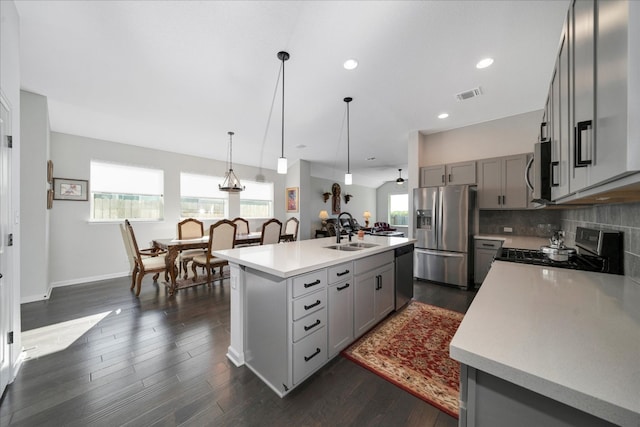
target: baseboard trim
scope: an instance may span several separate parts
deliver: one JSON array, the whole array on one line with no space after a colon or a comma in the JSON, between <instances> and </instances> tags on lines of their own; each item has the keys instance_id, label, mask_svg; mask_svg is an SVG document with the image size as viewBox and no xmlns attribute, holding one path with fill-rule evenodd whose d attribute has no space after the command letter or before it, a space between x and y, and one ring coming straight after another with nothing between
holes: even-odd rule
<instances>
[{"instance_id":1,"label":"baseboard trim","mask_svg":"<svg viewBox=\"0 0 640 427\"><path fill-rule=\"evenodd\" d=\"M49 300L53 288L68 286L112 279L129 276L131 271L124 271L126 272L113 273L104 275L84 277L51 283L46 295L42 296L38 295L24 296L21 297L21 304L45 300Z\"/></svg>"}]
</instances>

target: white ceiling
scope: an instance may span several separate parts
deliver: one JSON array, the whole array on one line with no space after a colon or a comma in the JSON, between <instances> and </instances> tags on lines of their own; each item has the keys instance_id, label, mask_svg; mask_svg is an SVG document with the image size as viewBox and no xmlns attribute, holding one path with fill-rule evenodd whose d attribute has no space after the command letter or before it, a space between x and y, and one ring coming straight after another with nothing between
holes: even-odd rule
<instances>
[{"instance_id":1,"label":"white ceiling","mask_svg":"<svg viewBox=\"0 0 640 427\"><path fill-rule=\"evenodd\" d=\"M79 1L17 1L21 22L21 66L22 88L48 97L51 130L61 132L222 160L227 157L228 131L234 131L234 162L275 170L281 147L281 86L277 86L281 63L276 52L286 49L292 57L285 63L285 154L291 165L297 158L312 161L312 175L340 180L347 167L346 95L355 98L350 106L350 157L354 183L374 187L398 177L398 168L407 169L407 135L415 130L431 133L543 108L568 1ZM455 94L479 86L485 91L483 96L462 102L456 101ZM492 68L476 70L475 62L487 56L496 59ZM361 65L352 72L341 67L347 58L356 58ZM441 121L435 116L446 111L451 117Z\"/></svg>"}]
</instances>

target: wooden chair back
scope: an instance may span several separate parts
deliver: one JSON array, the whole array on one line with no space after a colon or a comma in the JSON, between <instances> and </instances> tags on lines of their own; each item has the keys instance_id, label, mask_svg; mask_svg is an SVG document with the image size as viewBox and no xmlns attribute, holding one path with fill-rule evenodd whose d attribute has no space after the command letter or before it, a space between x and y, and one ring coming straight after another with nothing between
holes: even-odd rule
<instances>
[{"instance_id":1,"label":"wooden chair back","mask_svg":"<svg viewBox=\"0 0 640 427\"><path fill-rule=\"evenodd\" d=\"M272 218L264 223L262 226L262 231L260 244L263 245L268 244L279 243L282 229L282 223L278 220L276 218Z\"/></svg>"},{"instance_id":2,"label":"wooden chair back","mask_svg":"<svg viewBox=\"0 0 640 427\"><path fill-rule=\"evenodd\" d=\"M236 233L239 234L248 234L249 232L249 223L246 219L239 217L236 218L231 221L236 224Z\"/></svg>"},{"instance_id":3,"label":"wooden chair back","mask_svg":"<svg viewBox=\"0 0 640 427\"><path fill-rule=\"evenodd\" d=\"M140 263L142 258L137 242L134 231L128 219L125 219L125 226L129 239L130 249L136 260Z\"/></svg>"},{"instance_id":4,"label":"wooden chair back","mask_svg":"<svg viewBox=\"0 0 640 427\"><path fill-rule=\"evenodd\" d=\"M136 254L132 244L129 231L125 223L119 225L126 251L130 263L130 267L133 269L135 267L136 259Z\"/></svg>"},{"instance_id":5,"label":"wooden chair back","mask_svg":"<svg viewBox=\"0 0 640 427\"><path fill-rule=\"evenodd\" d=\"M295 242L297 239L299 225L299 221L296 217L291 217L286 221L285 226L285 234L290 234L294 236L290 239Z\"/></svg>"},{"instance_id":6,"label":"wooden chair back","mask_svg":"<svg viewBox=\"0 0 640 427\"><path fill-rule=\"evenodd\" d=\"M224 249L230 249L234 248L236 231L237 226L234 222L224 219L215 223L210 226L209 235L208 254L210 258L212 251Z\"/></svg>"},{"instance_id":7,"label":"wooden chair back","mask_svg":"<svg viewBox=\"0 0 640 427\"><path fill-rule=\"evenodd\" d=\"M204 227L203 222L193 218L188 218L178 223L178 240L187 239L193 239L200 238L204 236Z\"/></svg>"}]
</instances>

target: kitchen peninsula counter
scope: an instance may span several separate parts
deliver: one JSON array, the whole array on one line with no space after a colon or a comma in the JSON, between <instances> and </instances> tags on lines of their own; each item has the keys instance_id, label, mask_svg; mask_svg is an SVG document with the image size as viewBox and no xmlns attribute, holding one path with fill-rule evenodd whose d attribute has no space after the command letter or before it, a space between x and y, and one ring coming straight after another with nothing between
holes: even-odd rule
<instances>
[{"instance_id":1,"label":"kitchen peninsula counter","mask_svg":"<svg viewBox=\"0 0 640 427\"><path fill-rule=\"evenodd\" d=\"M282 398L289 392L394 309L394 249L412 244L415 240L401 237L364 236L362 240L354 236L350 242L345 236L339 245L343 250L336 250L336 237L332 237L214 251L213 255L228 260L230 269L230 344L226 356L237 366L246 365ZM361 245L357 249L349 245Z\"/></svg>"},{"instance_id":2,"label":"kitchen peninsula counter","mask_svg":"<svg viewBox=\"0 0 640 427\"><path fill-rule=\"evenodd\" d=\"M496 261L466 314L450 345L450 357L461 362L461 415L462 425L480 425L489 418L488 425L567 425L552 423L556 410L574 425L597 425L589 417L593 416L621 426L640 426L640 285L625 276L560 269ZM489 400L482 400L481 393L486 384L492 392ZM508 390L505 398L497 397L496 390ZM513 404L511 412L504 407ZM580 422L583 412L587 418ZM494 418L498 413L500 422ZM537 421L528 421L537 416Z\"/></svg>"}]
</instances>

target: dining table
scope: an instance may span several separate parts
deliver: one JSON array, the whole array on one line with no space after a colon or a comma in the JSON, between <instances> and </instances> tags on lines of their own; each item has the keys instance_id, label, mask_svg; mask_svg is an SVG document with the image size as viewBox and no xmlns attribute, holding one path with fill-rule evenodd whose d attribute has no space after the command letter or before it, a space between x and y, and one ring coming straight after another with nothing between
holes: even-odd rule
<instances>
[{"instance_id":1,"label":"dining table","mask_svg":"<svg viewBox=\"0 0 640 427\"><path fill-rule=\"evenodd\" d=\"M200 238L190 239L161 238L153 239L152 244L154 248L165 250L167 253L165 257L167 268L169 272L170 281L168 284L170 297L180 289L208 283L206 274L194 282L191 277L183 278L179 277L175 262L181 251L193 249L207 249L208 246L209 236L207 235ZM237 233L235 239L234 246L256 245L260 243L261 237L261 232L251 232L249 233ZM291 241L293 237L291 234L283 234L280 239L282 242ZM218 280L225 277L215 277L211 280Z\"/></svg>"}]
</instances>

